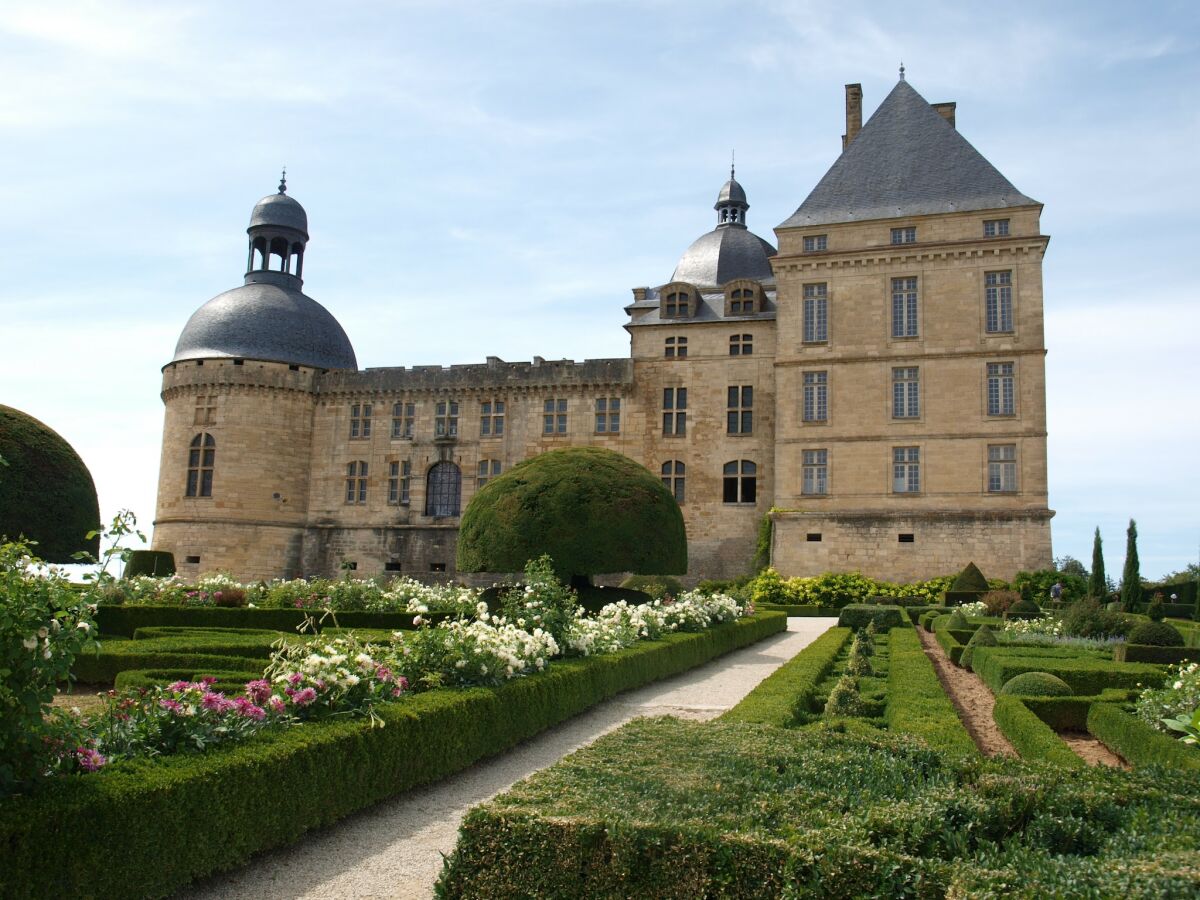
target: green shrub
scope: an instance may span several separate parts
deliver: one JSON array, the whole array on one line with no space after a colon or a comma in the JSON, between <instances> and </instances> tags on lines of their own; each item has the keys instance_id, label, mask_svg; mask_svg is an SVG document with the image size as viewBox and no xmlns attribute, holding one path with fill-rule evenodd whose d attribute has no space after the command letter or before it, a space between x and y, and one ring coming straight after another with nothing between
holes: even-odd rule
<instances>
[{"instance_id":1,"label":"green shrub","mask_svg":"<svg viewBox=\"0 0 1200 900\"><path fill-rule=\"evenodd\" d=\"M964 668L970 669L976 647L982 646L997 646L999 642L989 626L985 624L979 627L972 635L960 657L959 664Z\"/></svg>"},{"instance_id":2,"label":"green shrub","mask_svg":"<svg viewBox=\"0 0 1200 900\"><path fill-rule=\"evenodd\" d=\"M1105 609L1093 598L1086 598L1077 601L1067 608L1062 617L1063 631L1064 635L1092 638L1125 637L1133 627L1134 620L1122 613Z\"/></svg>"},{"instance_id":3,"label":"green shrub","mask_svg":"<svg viewBox=\"0 0 1200 900\"><path fill-rule=\"evenodd\" d=\"M1088 713L1087 728L1091 734L1135 767L1153 765L1196 770L1200 770L1200 751L1153 729L1148 725L1115 704L1094 703Z\"/></svg>"},{"instance_id":4,"label":"green shrub","mask_svg":"<svg viewBox=\"0 0 1200 900\"><path fill-rule=\"evenodd\" d=\"M1200 648L1190 647L1171 647L1118 643L1113 646L1113 659L1118 662L1138 662L1168 664L1200 661Z\"/></svg>"},{"instance_id":5,"label":"green shrub","mask_svg":"<svg viewBox=\"0 0 1200 900\"><path fill-rule=\"evenodd\" d=\"M1066 768L1082 768L1085 762L1067 746L1050 727L1031 711L1019 697L1002 695L997 697L993 709L994 721L1022 758L1041 761Z\"/></svg>"},{"instance_id":6,"label":"green shrub","mask_svg":"<svg viewBox=\"0 0 1200 900\"><path fill-rule=\"evenodd\" d=\"M945 623L945 627L954 630L964 630L968 629L970 624L968 620L961 610L955 609L951 614L948 621Z\"/></svg>"},{"instance_id":7,"label":"green shrub","mask_svg":"<svg viewBox=\"0 0 1200 900\"><path fill-rule=\"evenodd\" d=\"M975 755L978 750L945 692L929 659L922 648L919 637L913 629L903 628L890 631L887 688L888 701L885 713L885 722L889 730L918 736L938 751L956 755Z\"/></svg>"},{"instance_id":8,"label":"green shrub","mask_svg":"<svg viewBox=\"0 0 1200 900\"><path fill-rule=\"evenodd\" d=\"M978 568L973 562L969 562L955 579L950 588L954 592L967 592L984 593L989 590L989 585L986 579Z\"/></svg>"},{"instance_id":9,"label":"green shrub","mask_svg":"<svg viewBox=\"0 0 1200 900\"><path fill-rule=\"evenodd\" d=\"M98 629L105 635L132 636L139 628L150 626L174 626L204 628L239 628L262 629L294 633L308 621L317 631L336 627L408 630L414 628L414 613L379 613L360 611L350 611L324 615L319 610L161 606L100 606L95 616ZM449 617L443 613L425 613L421 618L425 621L436 623Z\"/></svg>"},{"instance_id":10,"label":"green shrub","mask_svg":"<svg viewBox=\"0 0 1200 900\"><path fill-rule=\"evenodd\" d=\"M899 607L876 606L865 604L851 604L842 608L839 614L838 623L839 627L848 627L854 629L865 628L869 622L873 621L877 622L877 628L886 629L905 626L907 622L907 618Z\"/></svg>"},{"instance_id":11,"label":"green shrub","mask_svg":"<svg viewBox=\"0 0 1200 900\"><path fill-rule=\"evenodd\" d=\"M875 672L872 666L870 657L866 654L861 652L857 653L852 652L847 662L845 671L851 675L860 677L867 676L873 676Z\"/></svg>"},{"instance_id":12,"label":"green shrub","mask_svg":"<svg viewBox=\"0 0 1200 900\"><path fill-rule=\"evenodd\" d=\"M1022 598L1011 605L1006 612L1006 618L1019 619L1035 618L1040 616L1042 612L1038 604L1033 600Z\"/></svg>"},{"instance_id":13,"label":"green shrub","mask_svg":"<svg viewBox=\"0 0 1200 900\"><path fill-rule=\"evenodd\" d=\"M750 584L750 599L756 607L766 604L780 605L789 603L790 599L783 579L774 568L768 567L761 572Z\"/></svg>"},{"instance_id":14,"label":"green shrub","mask_svg":"<svg viewBox=\"0 0 1200 900\"><path fill-rule=\"evenodd\" d=\"M940 627L935 633L936 640L953 664L961 664L961 657L967 645L961 638L966 632ZM969 641L969 636L965 639Z\"/></svg>"},{"instance_id":15,"label":"green shrub","mask_svg":"<svg viewBox=\"0 0 1200 900\"><path fill-rule=\"evenodd\" d=\"M986 614L990 616L1001 616L1022 598L1019 592L1008 590L990 590L980 598L985 604Z\"/></svg>"},{"instance_id":16,"label":"green shrub","mask_svg":"<svg viewBox=\"0 0 1200 900\"><path fill-rule=\"evenodd\" d=\"M4 877L0 890L7 896L37 898L167 896L197 878L242 864L254 853L294 842L305 833L400 792L438 780L503 751L617 693L681 672L787 628L784 615L761 614L696 633L676 634L605 656L560 660L545 672L507 682L499 687L428 691L377 708L385 728L364 720L327 721L283 730L209 753L113 764L92 776L56 779L34 794L12 798L0 806L0 832ZM92 835L120 834L120 841L60 839L85 821ZM220 840L198 840L195 835L222 835Z\"/></svg>"},{"instance_id":17,"label":"green shrub","mask_svg":"<svg viewBox=\"0 0 1200 900\"><path fill-rule=\"evenodd\" d=\"M1011 585L1025 598L1043 604L1051 600L1051 590L1055 582L1062 585L1061 603L1070 604L1087 597L1088 585L1087 579L1077 574L1053 569L1044 569L1031 572L1018 572Z\"/></svg>"},{"instance_id":18,"label":"green shrub","mask_svg":"<svg viewBox=\"0 0 1200 900\"><path fill-rule=\"evenodd\" d=\"M856 680L852 675L847 674L842 676L835 685L828 698L823 711L824 715L828 717L851 717L863 715L863 703Z\"/></svg>"},{"instance_id":19,"label":"green shrub","mask_svg":"<svg viewBox=\"0 0 1200 900\"><path fill-rule=\"evenodd\" d=\"M1073 693L1069 685L1064 681L1056 676L1046 672L1030 671L1013 677L1005 683L1001 689L1000 694L1026 696L1068 696Z\"/></svg>"},{"instance_id":20,"label":"green shrub","mask_svg":"<svg viewBox=\"0 0 1200 900\"><path fill-rule=\"evenodd\" d=\"M661 575L633 575L626 578L619 586L623 589L640 591L655 600L661 600L668 596L677 597L683 592L682 584L677 578Z\"/></svg>"},{"instance_id":21,"label":"green shrub","mask_svg":"<svg viewBox=\"0 0 1200 900\"><path fill-rule=\"evenodd\" d=\"M735 706L719 718L726 721L763 723L779 727L789 727L801 722L807 714L813 712L817 686L832 672L836 660L852 633L849 628L832 628L820 636L764 680Z\"/></svg>"},{"instance_id":22,"label":"green shrub","mask_svg":"<svg viewBox=\"0 0 1200 900\"><path fill-rule=\"evenodd\" d=\"M1151 622L1160 622L1164 619L1166 614L1164 601L1161 592L1156 592L1153 596L1147 607L1146 614Z\"/></svg>"},{"instance_id":23,"label":"green shrub","mask_svg":"<svg viewBox=\"0 0 1200 900\"><path fill-rule=\"evenodd\" d=\"M1173 626L1165 622L1153 620L1136 625L1129 633L1127 640L1129 644L1165 647L1183 647L1184 641L1182 634Z\"/></svg>"},{"instance_id":24,"label":"green shrub","mask_svg":"<svg viewBox=\"0 0 1200 900\"><path fill-rule=\"evenodd\" d=\"M127 580L138 576L167 577L176 574L176 568L173 554L168 551L139 549L130 551L121 577Z\"/></svg>"}]
</instances>

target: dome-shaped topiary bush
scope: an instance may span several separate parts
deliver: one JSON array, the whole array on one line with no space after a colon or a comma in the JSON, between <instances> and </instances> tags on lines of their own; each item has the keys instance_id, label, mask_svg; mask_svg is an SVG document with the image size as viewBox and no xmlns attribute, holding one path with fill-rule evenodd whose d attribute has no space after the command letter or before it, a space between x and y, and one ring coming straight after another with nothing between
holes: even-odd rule
<instances>
[{"instance_id":1,"label":"dome-shaped topiary bush","mask_svg":"<svg viewBox=\"0 0 1200 900\"><path fill-rule=\"evenodd\" d=\"M973 562L969 562L959 575L955 579L949 590L953 592L986 592L990 590L987 580Z\"/></svg>"},{"instance_id":2,"label":"dome-shaped topiary bush","mask_svg":"<svg viewBox=\"0 0 1200 900\"><path fill-rule=\"evenodd\" d=\"M994 633L988 625L984 624L975 631L961 655L959 663L963 668L971 669L975 648L981 646L998 646L999 643Z\"/></svg>"},{"instance_id":3,"label":"dome-shaped topiary bush","mask_svg":"<svg viewBox=\"0 0 1200 900\"><path fill-rule=\"evenodd\" d=\"M580 578L602 573L681 574L687 571L687 544L683 519L677 502L658 477L633 460L611 450L583 447L550 451L517 464L507 472L489 481L475 496L462 515L458 538L457 567L461 572L521 572L527 561L548 553L558 575L579 584Z\"/></svg>"},{"instance_id":4,"label":"dome-shaped topiary bush","mask_svg":"<svg viewBox=\"0 0 1200 900\"><path fill-rule=\"evenodd\" d=\"M1015 619L1024 619L1035 618L1041 615L1042 611L1039 605L1034 601L1030 599L1019 599L1005 610L1005 617Z\"/></svg>"},{"instance_id":5,"label":"dome-shaped topiary bush","mask_svg":"<svg viewBox=\"0 0 1200 900\"><path fill-rule=\"evenodd\" d=\"M40 421L7 406L0 406L0 455L8 465L0 465L0 536L13 540L22 536L36 543L33 554L52 563L71 563L74 552L85 551L98 555L99 537L88 539L87 534L100 528L99 506L92 477L80 457L62 437Z\"/></svg>"},{"instance_id":6,"label":"dome-shaped topiary bush","mask_svg":"<svg viewBox=\"0 0 1200 900\"><path fill-rule=\"evenodd\" d=\"M1073 692L1069 685L1058 677L1046 672L1026 672L1014 677L1004 684L999 693L1006 695L1037 696L1071 696Z\"/></svg>"},{"instance_id":7,"label":"dome-shaped topiary bush","mask_svg":"<svg viewBox=\"0 0 1200 900\"><path fill-rule=\"evenodd\" d=\"M1129 644L1162 646L1167 647L1184 647L1184 639L1180 631L1169 623L1149 621L1139 624L1130 631L1127 640Z\"/></svg>"}]
</instances>

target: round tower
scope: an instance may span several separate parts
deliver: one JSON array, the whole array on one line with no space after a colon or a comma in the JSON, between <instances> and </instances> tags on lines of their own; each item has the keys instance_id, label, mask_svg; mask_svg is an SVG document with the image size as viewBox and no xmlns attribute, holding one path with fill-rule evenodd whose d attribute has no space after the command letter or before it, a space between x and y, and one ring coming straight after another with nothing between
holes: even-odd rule
<instances>
[{"instance_id":1,"label":"round tower","mask_svg":"<svg viewBox=\"0 0 1200 900\"><path fill-rule=\"evenodd\" d=\"M315 381L328 369L357 369L355 353L341 325L325 308L302 292L302 274L308 239L307 214L280 181L279 190L256 203L249 223L247 268L243 284L212 298L191 316L180 335L173 358L163 369L162 396L165 414L153 547L173 552L179 574L188 579L220 569L242 580L300 576L302 544L307 520Z\"/></svg>"}]
</instances>

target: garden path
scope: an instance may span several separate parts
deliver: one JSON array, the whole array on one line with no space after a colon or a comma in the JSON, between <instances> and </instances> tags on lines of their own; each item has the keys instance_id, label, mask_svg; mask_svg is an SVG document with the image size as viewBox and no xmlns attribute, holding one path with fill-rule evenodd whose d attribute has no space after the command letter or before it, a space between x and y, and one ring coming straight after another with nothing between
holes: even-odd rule
<instances>
[{"instance_id":1,"label":"garden path","mask_svg":"<svg viewBox=\"0 0 1200 900\"><path fill-rule=\"evenodd\" d=\"M178 895L179 900L282 900L286 898L386 898L413 900L429 898L442 866L442 856L453 849L462 817L468 809L636 717L662 715L708 720L733 707L767 676L837 622L835 618L789 618L788 631L732 653L690 672L617 696L498 757L486 760L437 784L409 792L314 833L294 845L259 856L242 869L213 877ZM303 790L303 784L287 788Z\"/></svg>"}]
</instances>

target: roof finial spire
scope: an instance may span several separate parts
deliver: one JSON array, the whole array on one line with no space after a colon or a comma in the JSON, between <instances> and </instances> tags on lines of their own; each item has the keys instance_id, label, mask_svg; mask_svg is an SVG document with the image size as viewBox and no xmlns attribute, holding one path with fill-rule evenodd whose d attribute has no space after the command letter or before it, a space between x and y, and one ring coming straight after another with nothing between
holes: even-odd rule
<instances>
[{"instance_id":1,"label":"roof finial spire","mask_svg":"<svg viewBox=\"0 0 1200 900\"><path fill-rule=\"evenodd\" d=\"M281 179L279 185L278 192L282 194L286 193L287 186L286 185L286 166L282 167Z\"/></svg>"},{"instance_id":2,"label":"roof finial spire","mask_svg":"<svg viewBox=\"0 0 1200 900\"><path fill-rule=\"evenodd\" d=\"M735 150L731 150L731 166L730 179L735 181Z\"/></svg>"},{"instance_id":3,"label":"roof finial spire","mask_svg":"<svg viewBox=\"0 0 1200 900\"><path fill-rule=\"evenodd\" d=\"M900 81L906 81L905 74L905 66L901 60L899 71L899 77Z\"/></svg>"}]
</instances>

